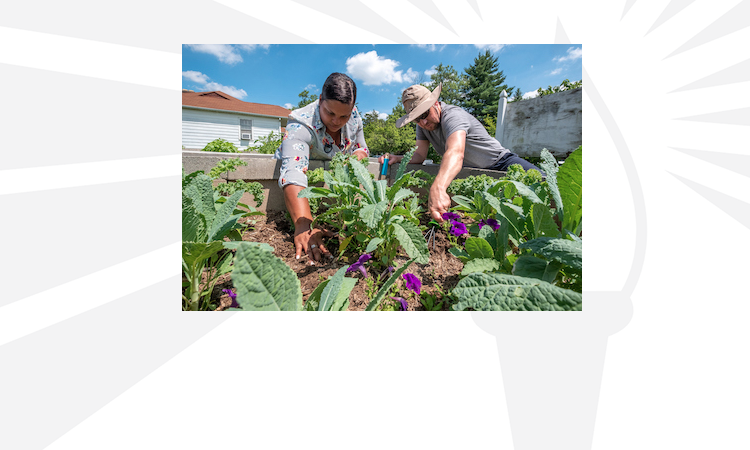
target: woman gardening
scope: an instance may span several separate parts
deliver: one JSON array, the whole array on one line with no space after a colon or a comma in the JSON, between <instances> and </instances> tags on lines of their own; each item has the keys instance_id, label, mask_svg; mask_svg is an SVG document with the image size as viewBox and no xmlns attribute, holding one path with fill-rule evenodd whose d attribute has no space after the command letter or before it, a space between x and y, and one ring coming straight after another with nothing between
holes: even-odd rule
<instances>
[{"instance_id":1,"label":"woman gardening","mask_svg":"<svg viewBox=\"0 0 750 450\"><path fill-rule=\"evenodd\" d=\"M279 180L279 184L284 194L285 204L294 225L294 239L296 258L299 259L302 253L308 254L315 261L320 261L323 256L332 257L329 251L324 247L322 238L331 234L327 230L311 227L313 219L308 200L296 197L307 185L307 172L310 159L320 159L331 160L334 154L341 152L355 155L359 160L369 156L363 132L363 123L360 115L355 106L356 98L356 85L350 77L340 73L333 73L325 80L319 100L291 112L282 143L274 157L282 160Z\"/></svg>"}]
</instances>

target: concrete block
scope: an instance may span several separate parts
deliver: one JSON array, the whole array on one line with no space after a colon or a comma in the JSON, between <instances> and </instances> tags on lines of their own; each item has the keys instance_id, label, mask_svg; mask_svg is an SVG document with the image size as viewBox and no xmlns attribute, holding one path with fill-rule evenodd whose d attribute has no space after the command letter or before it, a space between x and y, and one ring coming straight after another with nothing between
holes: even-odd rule
<instances>
[{"instance_id":1,"label":"concrete block","mask_svg":"<svg viewBox=\"0 0 750 450\"><path fill-rule=\"evenodd\" d=\"M253 181L259 182L263 186L264 202L257 209L264 212L286 209L282 190L278 185L280 161L272 159L272 155L247 154L192 151L183 151L183 168L188 174L202 169L207 174L221 159L239 158L248 162L248 166L244 166L226 176L214 181L215 184L229 182L236 180ZM496 178L501 178L505 176L505 172L482 169L464 168L459 173L457 178L464 178L483 174ZM414 164L409 164L406 169L410 171L422 170L431 175L437 175L441 165L433 164L428 165ZM381 166L376 158L369 158L368 170L377 180L380 174ZM309 166L311 171L322 166L325 170L330 170L330 161L312 160ZM390 186L393 182L399 165L395 164L389 167L387 177ZM255 208L255 199L251 194L245 193L240 201ZM424 195L427 191L419 191L419 195Z\"/></svg>"},{"instance_id":2,"label":"concrete block","mask_svg":"<svg viewBox=\"0 0 750 450\"><path fill-rule=\"evenodd\" d=\"M548 149L555 156L564 158L582 144L582 92L580 88L570 90L518 102L508 103L505 118L505 124L500 142L505 147L522 157L539 156L543 148Z\"/></svg>"}]
</instances>

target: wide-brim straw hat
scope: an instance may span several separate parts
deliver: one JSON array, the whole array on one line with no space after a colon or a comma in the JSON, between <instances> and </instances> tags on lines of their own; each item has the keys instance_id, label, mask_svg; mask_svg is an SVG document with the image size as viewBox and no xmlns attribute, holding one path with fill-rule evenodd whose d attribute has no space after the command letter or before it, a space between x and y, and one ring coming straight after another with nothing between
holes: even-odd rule
<instances>
[{"instance_id":1,"label":"wide-brim straw hat","mask_svg":"<svg viewBox=\"0 0 750 450\"><path fill-rule=\"evenodd\" d=\"M438 100L442 86L441 82L431 93L426 87L419 85L412 85L403 92L402 97L402 102L407 114L396 121L396 126L399 128L414 120L428 110Z\"/></svg>"}]
</instances>

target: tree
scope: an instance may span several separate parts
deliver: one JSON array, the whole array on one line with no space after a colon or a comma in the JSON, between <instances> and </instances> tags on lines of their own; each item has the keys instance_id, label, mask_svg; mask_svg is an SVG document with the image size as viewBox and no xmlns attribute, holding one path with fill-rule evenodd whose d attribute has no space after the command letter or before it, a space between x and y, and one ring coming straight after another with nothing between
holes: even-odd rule
<instances>
[{"instance_id":1,"label":"tree","mask_svg":"<svg viewBox=\"0 0 750 450\"><path fill-rule=\"evenodd\" d=\"M391 113L386 120L381 119L373 112L365 114L363 119L365 139L371 155L378 155L386 153L401 155L405 153L415 145L416 139L415 125L412 123L406 125L401 128L397 128L395 124L396 120L405 114L405 110L399 98L397 105L393 109Z\"/></svg>"},{"instance_id":2,"label":"tree","mask_svg":"<svg viewBox=\"0 0 750 450\"><path fill-rule=\"evenodd\" d=\"M442 101L455 106L461 106L463 102L461 91L465 81L465 76L461 75L450 65L445 66L441 62L436 68L434 73L430 75L431 81L431 89L437 88L438 83L443 83L440 97Z\"/></svg>"},{"instance_id":3,"label":"tree","mask_svg":"<svg viewBox=\"0 0 750 450\"><path fill-rule=\"evenodd\" d=\"M521 88L516 88L516 90L509 102L514 102L519 101L523 99L523 95L520 89Z\"/></svg>"},{"instance_id":4,"label":"tree","mask_svg":"<svg viewBox=\"0 0 750 450\"><path fill-rule=\"evenodd\" d=\"M572 83L566 78L560 85L554 86L550 86L546 89L538 88L537 93L539 97L568 90L574 89L582 87L582 80L577 81Z\"/></svg>"},{"instance_id":5,"label":"tree","mask_svg":"<svg viewBox=\"0 0 750 450\"><path fill-rule=\"evenodd\" d=\"M297 96L301 99L295 109L298 109L303 107L313 102L318 99L318 95L316 94L310 94L310 92L309 91L305 89Z\"/></svg>"},{"instance_id":6,"label":"tree","mask_svg":"<svg viewBox=\"0 0 750 450\"><path fill-rule=\"evenodd\" d=\"M476 117L493 116L497 114L500 95L502 91L512 92L514 88L505 84L505 76L498 66L498 58L493 56L488 49L484 54L480 53L472 65L464 70L466 74L466 82L462 89L463 99L462 107Z\"/></svg>"}]
</instances>

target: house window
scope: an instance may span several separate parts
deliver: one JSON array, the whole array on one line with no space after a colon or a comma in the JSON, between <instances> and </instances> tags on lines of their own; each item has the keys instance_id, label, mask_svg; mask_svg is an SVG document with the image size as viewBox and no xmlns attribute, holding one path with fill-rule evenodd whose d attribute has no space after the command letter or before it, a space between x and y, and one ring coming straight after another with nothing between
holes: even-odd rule
<instances>
[{"instance_id":1,"label":"house window","mask_svg":"<svg viewBox=\"0 0 750 450\"><path fill-rule=\"evenodd\" d=\"M252 120L248 119L240 119L240 132L241 136L240 136L242 140L252 140Z\"/></svg>"}]
</instances>

